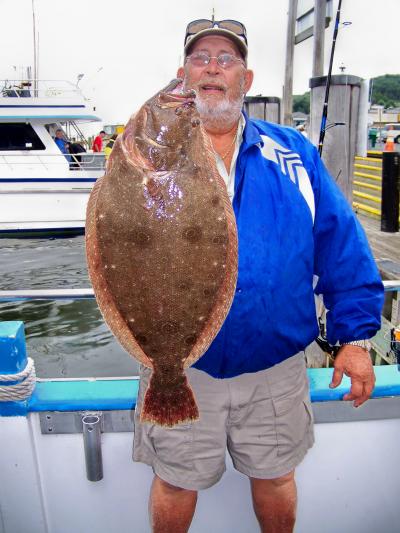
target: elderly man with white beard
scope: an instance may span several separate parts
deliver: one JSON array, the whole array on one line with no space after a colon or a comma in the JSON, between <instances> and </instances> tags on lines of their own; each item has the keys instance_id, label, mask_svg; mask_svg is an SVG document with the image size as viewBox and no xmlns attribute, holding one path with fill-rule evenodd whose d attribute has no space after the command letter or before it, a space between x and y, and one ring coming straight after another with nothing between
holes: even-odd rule
<instances>
[{"instance_id":1,"label":"elderly man with white beard","mask_svg":"<svg viewBox=\"0 0 400 533\"><path fill-rule=\"evenodd\" d=\"M319 334L313 294L322 294L328 311L327 330L329 343L341 345L336 358L331 387L339 386L344 373L351 377L352 387L343 400L353 400L355 408L367 400L375 386L368 341L379 329L383 287L365 236L346 201L325 169L314 146L294 129L248 118L242 110L245 95L252 85L253 72L247 68L247 37L244 25L234 20L213 21L202 19L191 22L187 27L184 46L185 60L177 75L184 79L184 88L196 90L196 104L203 124L212 142L218 170L225 181L237 222L239 245L239 271L235 298L224 325L206 353L186 373L199 406L200 419L190 424L168 428L140 422L138 412L135 416L134 460L151 465L155 474L149 504L152 531L156 533L183 533L188 531L195 511L198 490L206 489L219 481L225 470L225 458L227 449L236 469L249 477L254 509L262 532L288 533L294 530L297 497L294 471L313 443L313 422L305 363L304 350ZM141 406L150 371L143 367L137 405Z\"/></svg>"}]
</instances>

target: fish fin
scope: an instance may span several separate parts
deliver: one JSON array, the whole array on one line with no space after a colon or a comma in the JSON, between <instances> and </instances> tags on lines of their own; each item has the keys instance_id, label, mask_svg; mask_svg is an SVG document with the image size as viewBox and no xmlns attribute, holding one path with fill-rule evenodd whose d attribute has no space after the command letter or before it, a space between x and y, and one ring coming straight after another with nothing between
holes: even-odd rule
<instances>
[{"instance_id":1,"label":"fish fin","mask_svg":"<svg viewBox=\"0 0 400 533\"><path fill-rule=\"evenodd\" d=\"M140 418L141 422L148 422L163 426L170 427L180 424L198 420L199 414L193 392L185 376L180 385L171 389L161 390L154 385L153 374L152 374L149 385L145 394Z\"/></svg>"}]
</instances>

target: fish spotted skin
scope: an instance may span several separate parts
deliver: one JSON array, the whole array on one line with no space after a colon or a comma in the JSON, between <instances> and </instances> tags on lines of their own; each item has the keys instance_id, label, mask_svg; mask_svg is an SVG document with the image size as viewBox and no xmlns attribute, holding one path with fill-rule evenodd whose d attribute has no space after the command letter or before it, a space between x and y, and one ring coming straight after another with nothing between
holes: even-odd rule
<instances>
[{"instance_id":1,"label":"fish spotted skin","mask_svg":"<svg viewBox=\"0 0 400 533\"><path fill-rule=\"evenodd\" d=\"M106 322L124 348L143 364L153 369L141 416L142 420L169 426L197 418L198 411L183 370L204 354L221 327L231 306L236 284L238 256L235 218L225 185L217 170L212 146L195 109L193 92L179 93L180 80L175 80L162 91L149 100L129 121L123 134L117 138L108 163L106 174L95 184L87 207L86 246L89 273L99 307Z\"/></svg>"}]
</instances>

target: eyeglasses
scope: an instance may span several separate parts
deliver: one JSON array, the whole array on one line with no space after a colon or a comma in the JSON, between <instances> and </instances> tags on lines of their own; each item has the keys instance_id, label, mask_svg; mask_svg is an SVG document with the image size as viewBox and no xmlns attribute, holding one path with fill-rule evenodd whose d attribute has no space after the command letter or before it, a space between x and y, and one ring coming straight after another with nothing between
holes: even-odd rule
<instances>
[{"instance_id":1,"label":"eyeglasses","mask_svg":"<svg viewBox=\"0 0 400 533\"><path fill-rule=\"evenodd\" d=\"M228 69L235 65L238 62L244 65L244 61L240 58L228 53L224 53L217 56L210 56L205 52L196 52L186 57L194 66L199 67L203 67L207 65L211 62L211 59L216 59L218 64L224 69Z\"/></svg>"},{"instance_id":2,"label":"eyeglasses","mask_svg":"<svg viewBox=\"0 0 400 533\"><path fill-rule=\"evenodd\" d=\"M191 62L195 67L204 67L210 63L211 59L216 59L219 66L225 69L231 68L239 62L244 65L243 59L236 57L231 54L220 54L218 57L214 56L210 56L205 52L197 52L187 57L186 60Z\"/></svg>"},{"instance_id":3,"label":"eyeglasses","mask_svg":"<svg viewBox=\"0 0 400 533\"><path fill-rule=\"evenodd\" d=\"M233 33L242 38L247 46L247 35L245 26L241 23L237 21L226 19L228 20L217 21L205 19L201 19L190 22L187 27L184 44L185 45L190 37L204 30L209 29L216 27L227 30Z\"/></svg>"},{"instance_id":4,"label":"eyeglasses","mask_svg":"<svg viewBox=\"0 0 400 533\"><path fill-rule=\"evenodd\" d=\"M210 56L205 52L197 52L187 56L186 60L190 60L193 66L198 67L203 67L209 64L212 59L216 59L218 64L224 69L228 69L232 67L239 62L244 65L244 61L242 59L238 58L231 54L227 53L220 54L218 57L214 56Z\"/></svg>"}]
</instances>

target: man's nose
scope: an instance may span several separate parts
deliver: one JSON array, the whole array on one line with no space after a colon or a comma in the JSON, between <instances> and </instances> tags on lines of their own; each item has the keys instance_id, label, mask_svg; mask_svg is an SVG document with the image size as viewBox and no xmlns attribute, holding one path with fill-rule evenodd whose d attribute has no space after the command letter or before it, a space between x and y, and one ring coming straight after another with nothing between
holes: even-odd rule
<instances>
[{"instance_id":1,"label":"man's nose","mask_svg":"<svg viewBox=\"0 0 400 533\"><path fill-rule=\"evenodd\" d=\"M218 62L216 57L212 57L211 56L210 61L207 66L207 72L212 73L217 73L219 72L221 68Z\"/></svg>"}]
</instances>

